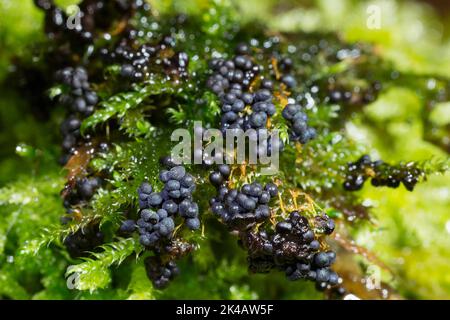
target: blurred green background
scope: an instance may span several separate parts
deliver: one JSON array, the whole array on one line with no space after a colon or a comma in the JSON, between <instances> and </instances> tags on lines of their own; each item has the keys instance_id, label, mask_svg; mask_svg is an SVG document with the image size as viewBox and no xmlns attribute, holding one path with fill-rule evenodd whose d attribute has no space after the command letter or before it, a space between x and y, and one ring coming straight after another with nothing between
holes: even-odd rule
<instances>
[{"instance_id":1,"label":"blurred green background","mask_svg":"<svg viewBox=\"0 0 450 320\"><path fill-rule=\"evenodd\" d=\"M240 9L242 20L258 19L267 23L272 30L287 31L334 31L347 41L365 41L374 43L380 55L394 62L398 70L423 74L434 74L450 77L450 1L387 1L318 0L302 1L247 0L234 2ZM360 227L354 234L357 243L370 249L395 271L396 277L386 276L385 280L394 286L404 298L450 299L450 177L446 176L430 176L427 182L418 185L413 194L401 188L396 190L365 188L364 193L367 203L373 204L377 229ZM0 4L0 130L0 188L24 180L24 188L31 187L35 176L51 172L62 177L61 170L54 161L57 155L58 127L51 122L41 123L29 111L30 107L22 97L30 93L13 91L14 84L2 81L13 68L11 64L15 57L29 55L29 46L44 37L42 30L42 15L29 0L18 1L2 0ZM413 90L395 87L381 95L379 99L353 118L347 125L347 129L354 139L368 145L373 156L392 162L406 159L419 161L433 157L448 158L448 154L423 139L420 113L422 108L420 97ZM271 281L284 282L282 275L272 275L270 282L265 275L252 276L251 280L243 276L247 270L223 263L223 270L217 270L201 285L189 279L189 271L184 272L178 286L170 287L161 297L171 298L184 297L187 291L195 297L211 298L320 298L321 294L315 292L312 287L306 286L301 290L288 290L280 296L270 288ZM432 117L440 124L450 123L450 103L441 103L433 112ZM368 9L372 4L379 8L381 15L381 29L367 29ZM184 11L194 11L208 5L207 1L176 1L175 6ZM382 136L365 124L367 119L385 128L386 134ZM171 1L151 1L157 10L166 10L172 6ZM139 269L133 277L141 280L143 271ZM0 229L0 237L4 239L8 228ZM0 286L8 275L0 273ZM65 5L77 1L56 1ZM195 263L202 263L200 254ZM287 288L295 288L292 284L286 284ZM206 285L208 289L203 291L202 285ZM229 274L232 269L235 279ZM181 285L184 292L178 292Z\"/></svg>"}]
</instances>

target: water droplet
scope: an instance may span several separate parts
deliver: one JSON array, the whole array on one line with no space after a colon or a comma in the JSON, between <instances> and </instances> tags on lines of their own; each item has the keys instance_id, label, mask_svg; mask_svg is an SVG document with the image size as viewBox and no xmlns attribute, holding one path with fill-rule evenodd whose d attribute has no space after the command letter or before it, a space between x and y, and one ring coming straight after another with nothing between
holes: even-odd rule
<instances>
[{"instance_id":1,"label":"water droplet","mask_svg":"<svg viewBox=\"0 0 450 320\"><path fill-rule=\"evenodd\" d=\"M23 143L21 143L17 145L15 150L18 155L22 157L31 157L33 154L33 148Z\"/></svg>"}]
</instances>

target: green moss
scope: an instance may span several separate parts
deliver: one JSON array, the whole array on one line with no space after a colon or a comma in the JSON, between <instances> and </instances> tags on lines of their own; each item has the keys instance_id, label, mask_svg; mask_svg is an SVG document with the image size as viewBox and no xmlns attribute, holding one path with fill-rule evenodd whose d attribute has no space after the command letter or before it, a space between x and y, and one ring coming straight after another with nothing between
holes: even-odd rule
<instances>
[{"instance_id":1,"label":"green moss","mask_svg":"<svg viewBox=\"0 0 450 320\"><path fill-rule=\"evenodd\" d=\"M193 120L201 120L205 126L216 127L220 113L218 98L206 89L204 84L208 76L207 61L218 52L230 58L237 43L251 39L266 39L268 31L286 31L280 43L272 43L272 51L278 54L295 46L298 53L291 55L299 66L295 74L300 84L291 96L310 94L313 86L319 87L319 95L328 90L328 78L333 77L344 88L368 89L374 80L381 80L384 88L371 104L325 103L311 106L307 111L311 125L319 130L320 136L299 150L295 145L288 145L281 159L281 171L276 178L281 179L287 197L289 188L298 188L312 196L316 204L336 219L357 244L369 250L392 269L393 274L383 277L405 298L450 298L450 279L448 274L450 203L448 175L433 175L448 170L448 154L440 144L430 138L429 131L445 142L448 122L446 101L428 110L429 102L439 102L439 93L448 89L448 42L443 42L430 31L437 23L434 14L420 5L393 1L374 1L383 10L390 10L379 31L365 28L367 2L344 0L332 2L314 1L306 8L300 8L289 0L277 5L273 0L250 0L243 3L231 3L227 1L153 1L156 27L136 19L132 23L136 28L154 32L155 40L170 31L177 40L178 46L192 57L189 67L190 78L175 83L163 77L160 69L154 68L152 81L127 87L118 76L119 65L108 65L101 73L97 64L92 67L99 79L106 77L94 86L102 101L95 113L83 121L83 133L102 137L111 143L108 151L96 154L87 169L108 177L107 182L82 209L82 218L62 226L58 220L65 212L59 194L64 185L66 172L56 164L58 149L58 125L63 117L59 107L46 109L47 116L42 119L34 114L43 112L43 106L33 104L16 86L7 70L13 56L19 56L22 64L41 73L50 72L39 58L34 63L30 53L45 54L48 44L40 31L42 16L28 0L12 5L11 0L0 3L0 74L0 79L7 79L0 91L0 297L19 299L323 299L311 283L288 282L282 273L255 275L248 273L245 252L237 245L236 240L209 211L208 201L213 193L211 185L200 186L194 196L199 202L204 228L200 235L181 229L183 237L198 244L197 250L180 262L181 275L164 291L153 289L146 276L143 260L146 256L136 238L118 239L114 234L123 219L137 215L137 188L144 179L160 189L157 174L159 170L158 158L170 151L169 134L176 127L191 128ZM427 173L427 181L418 185L413 194L402 188L394 190L367 186L361 191L353 194L343 193L342 185L346 164L356 160L363 152L393 163L405 160L417 161ZM99 222L107 242L88 258L72 260L62 244L63 237L92 223ZM354 48L361 51L361 60L335 61L336 51ZM307 62L301 56L311 45L318 45L320 39L326 41L329 52L321 51ZM183 29L174 31L170 20L176 12L186 12L190 18ZM280 116L270 119L288 143L288 128ZM255 57L265 68L263 74L267 76L272 63L266 50ZM200 182L207 179L208 171L194 166L192 170ZM410 21L423 21L423 29L415 35L410 32ZM68 288L66 278L77 274L81 276L73 289ZM351 260L358 265L369 266L374 262L357 256ZM354 216L345 211L357 208L365 215ZM49 92L52 99L59 91L54 86ZM276 109L281 110L282 104L278 100Z\"/></svg>"}]
</instances>

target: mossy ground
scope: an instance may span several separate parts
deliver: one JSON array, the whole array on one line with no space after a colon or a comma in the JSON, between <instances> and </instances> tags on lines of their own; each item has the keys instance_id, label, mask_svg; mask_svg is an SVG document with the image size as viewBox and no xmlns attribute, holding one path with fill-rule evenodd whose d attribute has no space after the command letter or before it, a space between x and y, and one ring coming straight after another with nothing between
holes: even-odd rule
<instances>
[{"instance_id":1,"label":"mossy ground","mask_svg":"<svg viewBox=\"0 0 450 320\"><path fill-rule=\"evenodd\" d=\"M72 260L65 251L59 238L61 230L58 219L65 213L59 194L64 185L65 172L57 165L59 136L58 130L62 115L61 110L49 112L44 121L35 115L43 113L44 105L31 105L25 97L31 93L17 92L14 83L2 82L0 95L0 297L15 299L104 299L201 298L244 299L323 299L311 283L288 282L282 274L248 275L245 254L237 245L235 240L207 211L206 203L202 204L206 229L203 236L194 236L199 243L199 249L180 263L181 275L164 291L154 290L146 276L142 261L136 263L134 252L140 250L133 240L111 239L102 254L86 261ZM374 224L358 223L348 229L357 244L374 252L393 272L383 272L383 280L390 284L403 298L450 298L450 237L450 177L431 175L411 193L402 188L393 190L367 187L357 196L372 206ZM365 23L367 3L362 1L316 1L305 9L299 9L286 0L276 6L275 1L249 0L239 4L242 9L237 20L243 24L255 18L268 23L270 30L297 32L338 32L342 41L371 42L382 58L392 62L394 68L406 74L450 76L450 41L440 38L437 29L440 25L434 12L422 5L396 1L377 1L369 3L380 5L383 13L382 29L368 30ZM404 160L419 161L448 159L447 153L424 138L422 112L426 94L405 82L391 81L376 101L345 120L346 135L356 144L360 144L375 157L391 162ZM108 156L95 159L92 164L96 169L110 168L113 189L97 193L86 219L101 219L105 229L112 228L117 223L121 206L133 201L135 190L142 179L155 177L157 155L165 152L158 139L149 139L152 125L132 106L125 110L119 99L84 123L85 127L101 126L108 117L123 116L122 132L136 140L117 145ZM18 57L32 64L30 47L45 39L41 29L42 14L28 1L6 1L0 3L0 81L8 77L12 61ZM213 23L222 12L213 11L208 1L151 1L162 15L175 9L195 14L202 26L199 35L212 37L222 32ZM188 107L179 109L174 106L168 115L172 117L172 127L186 119L200 118L212 122L217 112L213 96L205 96L211 105L206 114ZM82 291L67 289L65 273L70 264L82 272ZM314 188L314 184L327 182L321 172L315 172L310 182L303 179L301 165L292 181ZM448 102L436 106L433 121L448 124ZM187 52L195 53L203 39L198 38L198 42L185 43ZM354 145L343 145L344 150L349 150L348 160L359 156ZM206 67L201 61L191 64L191 70L201 70ZM217 41L217 45L226 51L233 45ZM372 263L359 256L358 261L366 267ZM161 84L161 90L172 90L172 86ZM129 161L131 153L142 161ZM175 101L192 101L179 95ZM323 113L323 119L327 119L332 111ZM150 96L159 93L153 86ZM131 95L147 94L135 90ZM205 196L212 190L205 188ZM66 4L72 1L57 1Z\"/></svg>"}]
</instances>

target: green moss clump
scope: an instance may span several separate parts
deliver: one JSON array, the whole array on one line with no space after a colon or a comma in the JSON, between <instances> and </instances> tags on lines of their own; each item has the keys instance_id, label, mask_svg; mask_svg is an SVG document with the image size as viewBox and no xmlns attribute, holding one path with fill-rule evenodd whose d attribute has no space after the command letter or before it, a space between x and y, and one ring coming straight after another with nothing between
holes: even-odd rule
<instances>
[{"instance_id":1,"label":"green moss clump","mask_svg":"<svg viewBox=\"0 0 450 320\"><path fill-rule=\"evenodd\" d=\"M214 195L214 189L208 182L209 169L197 165L187 166L200 184L193 196L200 206L202 229L195 233L183 228L177 230L177 238L195 244L196 250L179 261L181 273L166 290L156 290L147 278L144 261L151 254L141 245L137 233L125 236L117 231L124 219L138 220L139 204L137 189L144 180L160 190L158 158L171 152L168 136L178 127L193 129L194 121L201 121L206 128L216 128L220 121L220 98L205 85L211 73L209 63L213 57L233 58L237 44L250 43L253 61L263 67L251 89L256 88L262 76L276 82L274 102L277 112L270 120L270 128L279 130L286 147L281 156L279 173L275 176L261 176L258 168L234 166L230 183L236 186L256 178L263 182L276 181L282 193L272 209L272 219L259 227L269 230L292 210L299 210L312 221L324 213L336 221L335 235L327 236L317 229L323 248L331 248L339 254L335 267L348 291L364 298L449 298L450 282L445 272L450 255L447 238L450 221L448 182L449 123L435 114L450 100L449 59L436 59L447 47L428 34L410 51L410 39L405 37L407 16L426 18L426 26L435 23L436 17L418 5L406 8L401 2L390 1L399 22L390 21L379 31L361 29L366 3L342 0L340 9L321 1L301 10L290 6L291 1L283 1L287 7L274 12L274 0L241 3L225 1L151 1L151 10L109 8L118 14L107 23L94 15L95 25L83 25L93 36L88 40L80 38L80 34L57 28L45 36L42 30L43 15L28 1L12 6L9 0L0 5L0 44L6 49L0 53L0 144L0 299L309 299L336 298L336 291L318 292L310 282L288 282L282 273L249 274L246 253L237 243L236 238L210 211L209 201ZM68 113L59 100L69 89L54 80L55 71L67 67L83 66L89 74L90 86L100 99L93 113L82 119L77 151L63 169L58 164L60 136L57 129ZM422 176L413 193L403 189L372 188L368 183L358 192L347 192L342 186L346 178L349 163L356 161L364 153L393 165L383 167L383 179L410 160ZM290 127L280 114L291 98L302 104L317 138L303 145L289 140ZM158 48L142 77L132 80L123 77L121 60L116 49L121 41L135 54L144 44ZM67 237L93 226L98 227L104 236L104 243L79 258L71 257L64 244ZM66 201L77 179L100 177L104 183L91 198L72 204ZM291 58L296 86L290 88L280 82L281 60L286 57ZM374 269L379 271L382 283L375 291L362 285ZM177 64L178 53L186 53L190 62L186 69ZM171 40L176 44L162 48L161 43ZM109 147L96 152L102 143ZM60 217L72 219L61 224Z\"/></svg>"}]
</instances>

